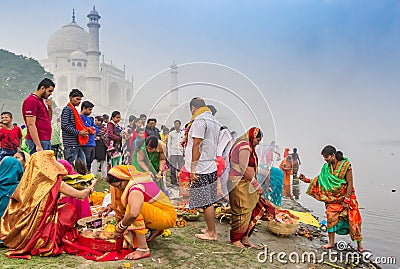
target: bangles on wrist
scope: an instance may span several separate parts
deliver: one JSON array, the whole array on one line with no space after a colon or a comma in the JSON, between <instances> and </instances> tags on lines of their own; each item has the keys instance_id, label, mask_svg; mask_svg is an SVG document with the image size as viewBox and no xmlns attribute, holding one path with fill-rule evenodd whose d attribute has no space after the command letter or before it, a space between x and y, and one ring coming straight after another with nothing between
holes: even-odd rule
<instances>
[{"instance_id":1,"label":"bangles on wrist","mask_svg":"<svg viewBox=\"0 0 400 269\"><path fill-rule=\"evenodd\" d=\"M122 219L118 224L118 228L120 228L122 230L126 230L128 226L124 226L122 223Z\"/></svg>"},{"instance_id":2,"label":"bangles on wrist","mask_svg":"<svg viewBox=\"0 0 400 269\"><path fill-rule=\"evenodd\" d=\"M343 202L347 204L351 203L350 202L350 198L346 197L345 196Z\"/></svg>"}]
</instances>

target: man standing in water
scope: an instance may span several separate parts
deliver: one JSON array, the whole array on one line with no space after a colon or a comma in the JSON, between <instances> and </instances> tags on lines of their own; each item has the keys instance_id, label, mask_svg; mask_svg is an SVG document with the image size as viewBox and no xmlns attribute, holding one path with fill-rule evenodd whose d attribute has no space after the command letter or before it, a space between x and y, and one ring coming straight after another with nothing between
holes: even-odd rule
<instances>
[{"instance_id":1,"label":"man standing in water","mask_svg":"<svg viewBox=\"0 0 400 269\"><path fill-rule=\"evenodd\" d=\"M191 100L190 105L190 109L192 117L186 129L183 145L186 146L185 153L185 167L190 173L190 181L191 179L190 189L189 208L202 208L204 211L204 218L208 227L203 230L201 234L195 234L196 238L207 240L217 240L217 236L215 224L215 213L213 204L216 200L217 190L217 174L216 157L220 126L212 115L210 110L206 105L203 99L196 97Z\"/></svg>"}]
</instances>

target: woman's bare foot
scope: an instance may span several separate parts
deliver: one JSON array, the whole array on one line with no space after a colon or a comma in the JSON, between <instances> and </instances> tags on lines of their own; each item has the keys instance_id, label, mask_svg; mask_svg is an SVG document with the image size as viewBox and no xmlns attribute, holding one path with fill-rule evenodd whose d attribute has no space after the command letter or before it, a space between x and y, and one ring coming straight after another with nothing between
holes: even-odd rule
<instances>
[{"instance_id":1,"label":"woman's bare foot","mask_svg":"<svg viewBox=\"0 0 400 269\"><path fill-rule=\"evenodd\" d=\"M201 234L195 234L195 237L203 240L215 240L213 241L217 240L217 236L215 235L211 235L208 233L203 233Z\"/></svg>"},{"instance_id":2,"label":"woman's bare foot","mask_svg":"<svg viewBox=\"0 0 400 269\"><path fill-rule=\"evenodd\" d=\"M201 228L201 232L204 234L208 233L208 229L206 228L202 229Z\"/></svg>"},{"instance_id":3,"label":"woman's bare foot","mask_svg":"<svg viewBox=\"0 0 400 269\"><path fill-rule=\"evenodd\" d=\"M363 246L362 245L361 241L358 241L357 243L358 247L358 251L361 252L365 251L364 250Z\"/></svg>"},{"instance_id":4,"label":"woman's bare foot","mask_svg":"<svg viewBox=\"0 0 400 269\"><path fill-rule=\"evenodd\" d=\"M240 248L245 248L246 246L240 241L234 241L236 242L232 242L232 246L233 245Z\"/></svg>"},{"instance_id":5,"label":"woman's bare foot","mask_svg":"<svg viewBox=\"0 0 400 269\"><path fill-rule=\"evenodd\" d=\"M330 249L334 248L335 244L334 243L332 244L333 243L329 243L325 245L323 245L323 249Z\"/></svg>"},{"instance_id":6,"label":"woman's bare foot","mask_svg":"<svg viewBox=\"0 0 400 269\"><path fill-rule=\"evenodd\" d=\"M136 250L132 252L125 256L125 259L130 260L136 260L144 258L150 257L150 251L147 247L147 249L143 249L137 248Z\"/></svg>"},{"instance_id":7,"label":"woman's bare foot","mask_svg":"<svg viewBox=\"0 0 400 269\"><path fill-rule=\"evenodd\" d=\"M146 241L149 243L153 241L154 239L162 234L164 230L151 230L150 236L148 237Z\"/></svg>"},{"instance_id":8,"label":"woman's bare foot","mask_svg":"<svg viewBox=\"0 0 400 269\"><path fill-rule=\"evenodd\" d=\"M249 247L256 249L259 249L259 247L251 242L249 239L250 238L243 238L241 241L241 242L244 246Z\"/></svg>"}]
</instances>

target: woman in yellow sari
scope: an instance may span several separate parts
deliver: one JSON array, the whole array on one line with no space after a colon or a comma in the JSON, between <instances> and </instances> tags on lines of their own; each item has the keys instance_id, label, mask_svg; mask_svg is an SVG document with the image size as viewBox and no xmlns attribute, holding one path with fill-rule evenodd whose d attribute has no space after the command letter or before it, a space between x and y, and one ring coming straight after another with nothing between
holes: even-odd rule
<instances>
[{"instance_id":1,"label":"woman in yellow sari","mask_svg":"<svg viewBox=\"0 0 400 269\"><path fill-rule=\"evenodd\" d=\"M115 211L119 222L116 227L116 231L123 234L125 247L134 246L134 237L136 237L138 246L135 251L127 255L125 259L134 260L149 257L150 253L147 243L151 241L157 236L162 234L163 230L174 226L177 218L176 212L168 197L160 190L148 172L143 173L136 170L134 166L128 165L119 165L112 168L108 173L108 181L111 186L110 190L112 202L101 214L106 215L113 210ZM148 231L149 228L151 233L147 241L145 236Z\"/></svg>"},{"instance_id":2,"label":"woman in yellow sari","mask_svg":"<svg viewBox=\"0 0 400 269\"><path fill-rule=\"evenodd\" d=\"M320 201L324 202L326 207L328 234L329 240L328 244L324 245L324 249L334 248L335 233L342 235L350 234L352 240L357 242L359 252L363 251L361 229L361 225L362 219L358 208L358 204L353 183L353 178L351 165L348 159L343 157L343 153L337 150L332 146L328 145L322 150L321 154L326 162L323 166L319 175L312 180L305 177L302 173L298 178L304 182L310 183L307 194Z\"/></svg>"}]
</instances>

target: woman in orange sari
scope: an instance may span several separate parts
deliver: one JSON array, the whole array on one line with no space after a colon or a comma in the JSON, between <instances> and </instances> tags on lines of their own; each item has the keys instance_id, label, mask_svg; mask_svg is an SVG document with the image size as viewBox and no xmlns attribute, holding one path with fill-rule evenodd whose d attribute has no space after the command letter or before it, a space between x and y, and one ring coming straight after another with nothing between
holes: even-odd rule
<instances>
[{"instance_id":1,"label":"woman in orange sari","mask_svg":"<svg viewBox=\"0 0 400 269\"><path fill-rule=\"evenodd\" d=\"M249 239L258 220L267 217L268 212L271 220L274 215L274 209L272 205L264 199L260 197L263 191L256 178L257 174L258 159L255 148L260 142L263 135L259 128L253 127L235 141L230 153L230 168L228 180L229 199L231 208L231 226L230 235L231 243L236 246L242 248L247 247L258 248Z\"/></svg>"},{"instance_id":2,"label":"woman in orange sari","mask_svg":"<svg viewBox=\"0 0 400 269\"><path fill-rule=\"evenodd\" d=\"M64 166L56 161L52 150L45 150L33 154L27 164L25 171L17 188L11 197L7 208L0 221L0 238L9 249L5 254L11 258L25 258L29 259L31 255L50 256L58 255L62 253L62 239L65 234L77 232L74 230L75 218L75 209L70 203L58 204L60 193L82 199L89 195L93 190L96 180L94 180L92 185L87 189L79 191L62 182L62 177L68 174Z\"/></svg>"},{"instance_id":3,"label":"woman in orange sari","mask_svg":"<svg viewBox=\"0 0 400 269\"><path fill-rule=\"evenodd\" d=\"M290 177L292 173L293 165L292 159L290 155L283 159L280 165L280 169L283 171L284 175L284 181L283 192L283 196L293 199L292 195L291 194L291 188Z\"/></svg>"},{"instance_id":4,"label":"woman in orange sari","mask_svg":"<svg viewBox=\"0 0 400 269\"><path fill-rule=\"evenodd\" d=\"M173 227L176 222L177 215L174 207L167 196L158 187L148 172L138 172L133 165L117 165L110 169L108 173L108 181L111 186L110 190L112 203L100 214L106 215L113 210L116 212L116 217L119 222L116 227L116 232L123 233L124 241L124 247L128 248L134 246L134 240L137 240L137 247L135 251L127 255L125 259L134 260L149 257L150 253L147 243L152 241L156 237L162 234L163 230ZM145 236L150 228L150 235L147 241Z\"/></svg>"},{"instance_id":5,"label":"woman in orange sari","mask_svg":"<svg viewBox=\"0 0 400 269\"><path fill-rule=\"evenodd\" d=\"M353 178L351 165L348 159L343 157L343 153L337 150L332 146L328 145L323 149L321 153L326 162L323 166L319 175L312 180L305 177L302 173L298 178L304 182L311 183L306 193L320 201L324 202L326 207L328 233L329 239L328 244L324 245L325 249L333 248L335 244L335 233L342 235L349 234L352 240L357 242L359 252L363 251L361 229L361 225L362 219L359 211L353 183Z\"/></svg>"}]
</instances>

